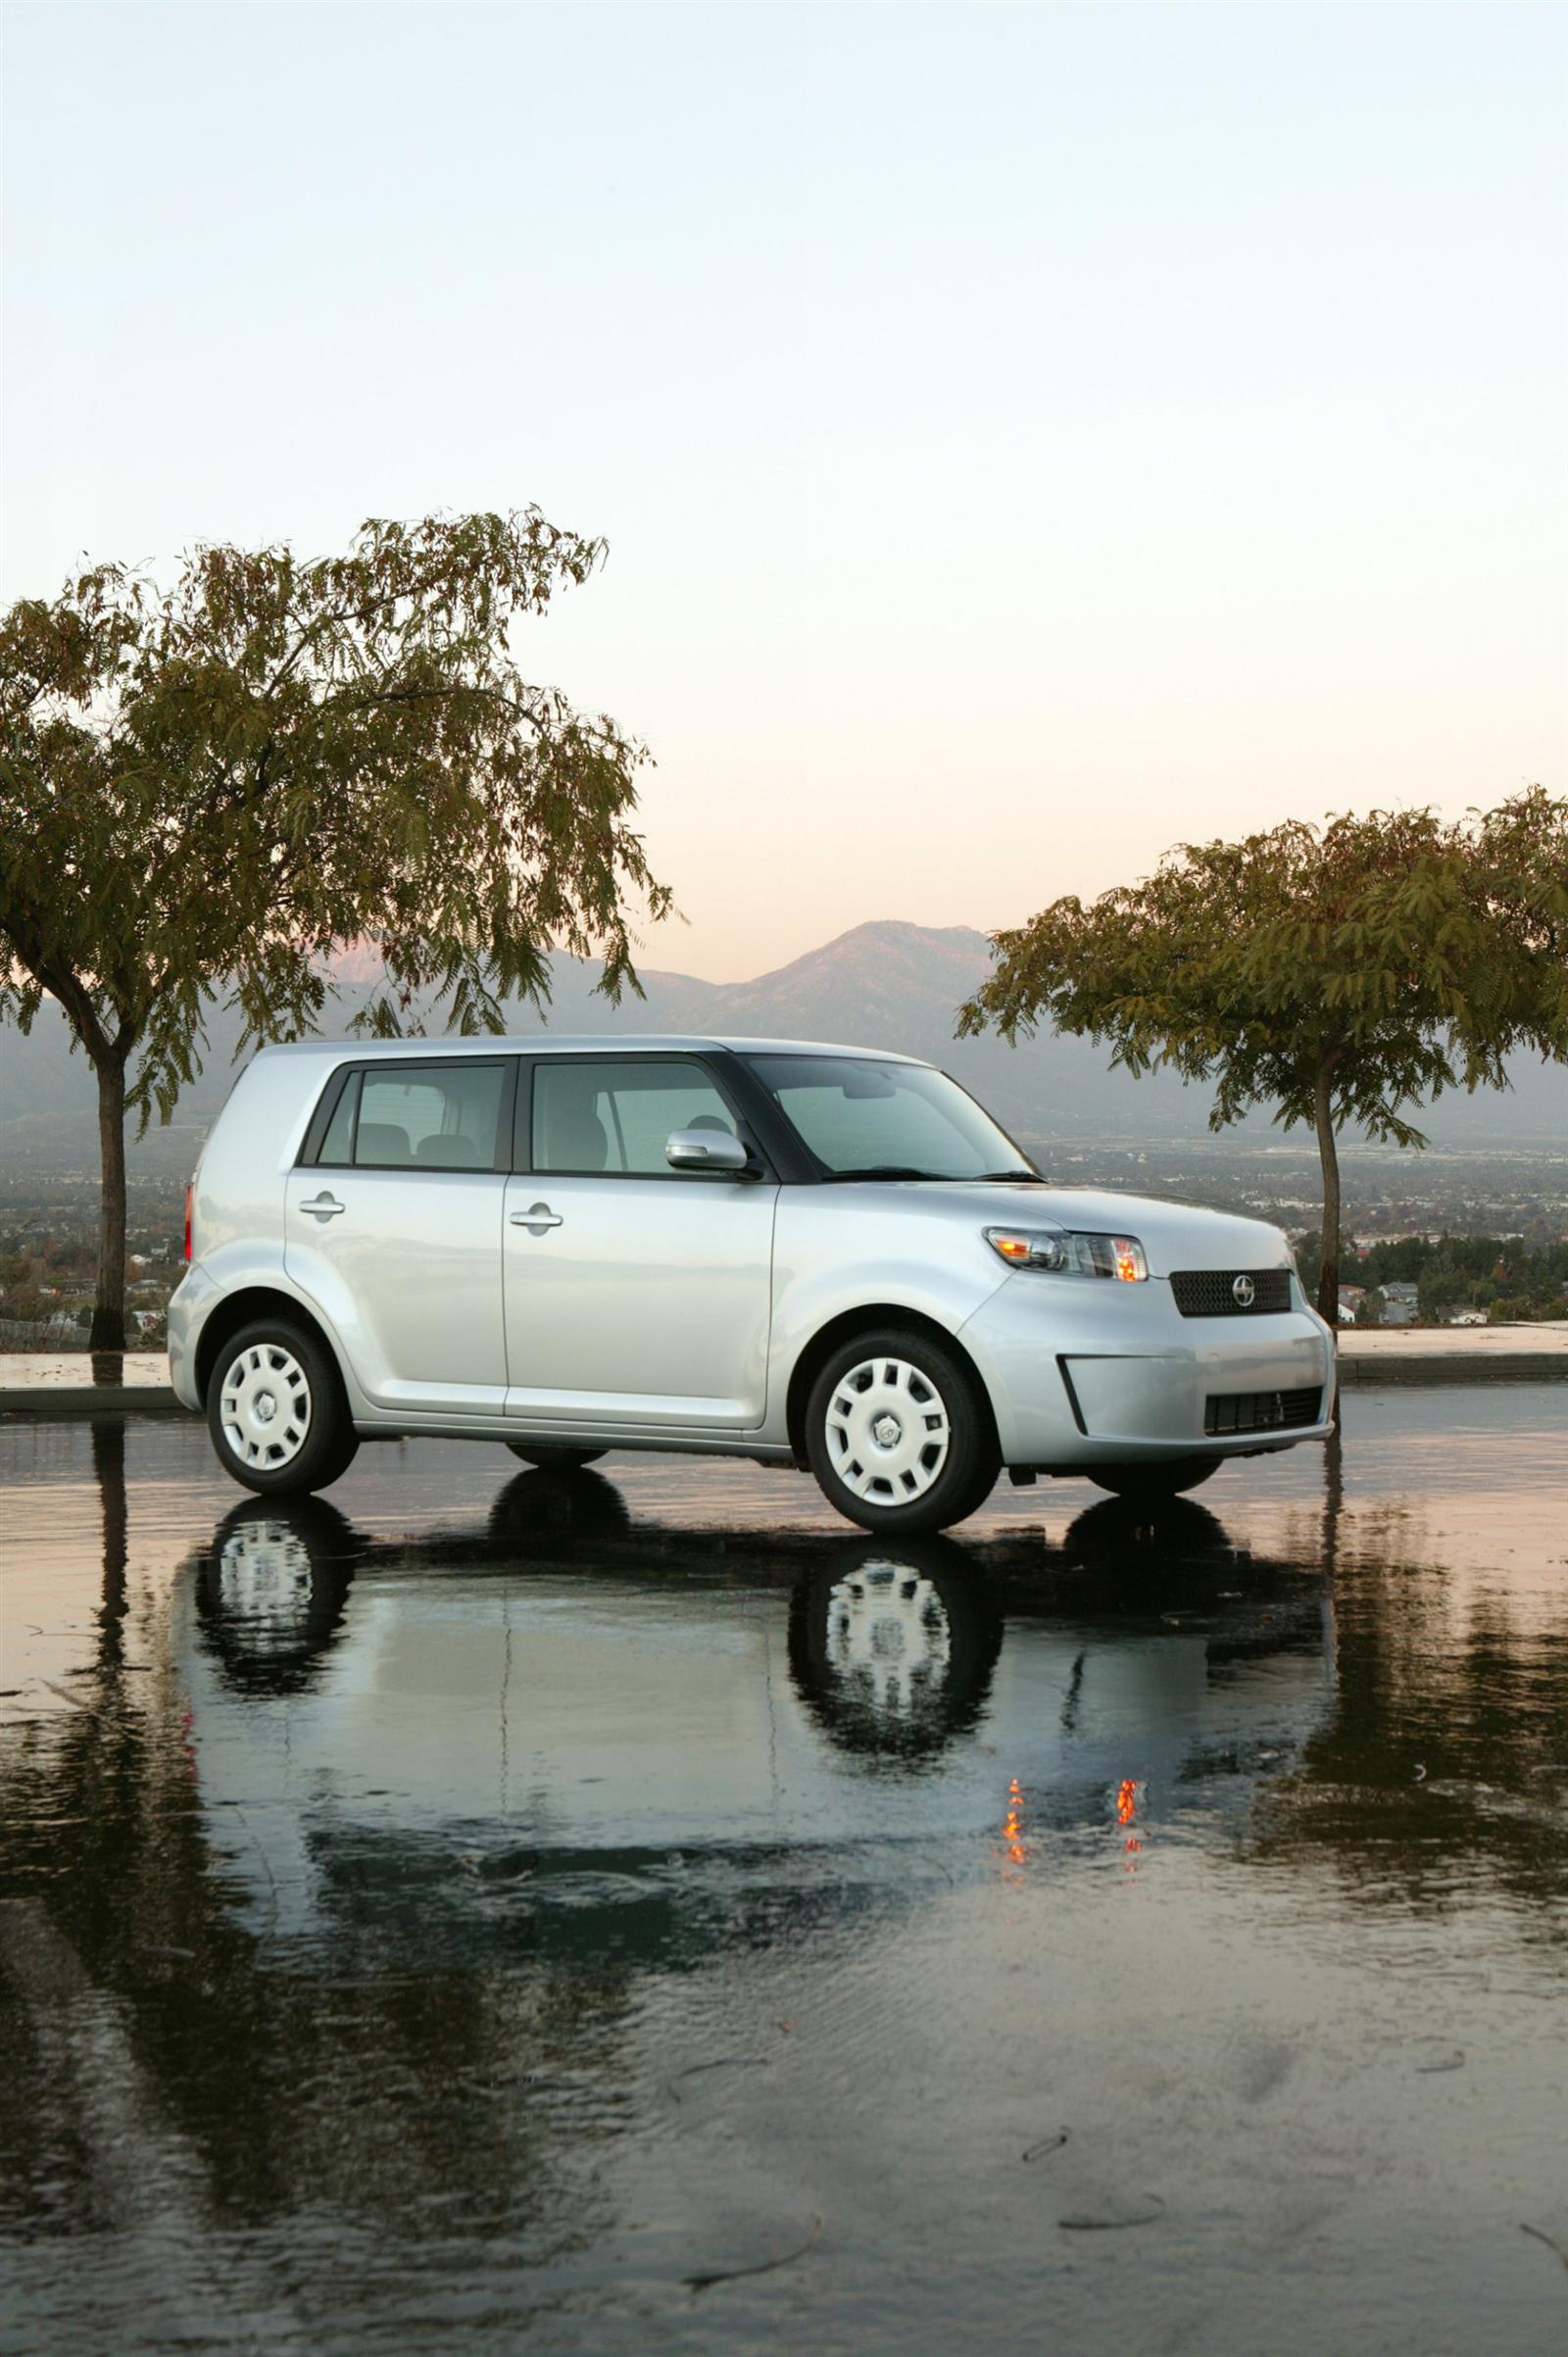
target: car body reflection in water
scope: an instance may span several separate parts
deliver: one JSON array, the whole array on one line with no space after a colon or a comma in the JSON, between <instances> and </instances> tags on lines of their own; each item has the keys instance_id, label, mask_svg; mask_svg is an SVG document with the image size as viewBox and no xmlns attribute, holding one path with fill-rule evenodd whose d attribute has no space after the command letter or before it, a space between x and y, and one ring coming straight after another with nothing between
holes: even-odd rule
<instances>
[{"instance_id":1,"label":"car body reflection in water","mask_svg":"<svg viewBox=\"0 0 1568 2357\"><path fill-rule=\"evenodd\" d=\"M413 1952L491 1953L525 1934L536 1951L687 1959L824 1904L906 1904L929 1878L992 1872L1008 1783L1020 1786L1019 1826L1060 1840L1098 1839L1139 1791L1141 1824L1248 1796L1254 1776L1291 1765L1332 1697L1324 1585L1313 1575L1241 1557L1212 1516L1192 1505L1150 1531L1114 1502L1083 1514L1062 1544L822 1543L808 1535L700 1534L635 1523L608 1481L526 1473L500 1494L487 1525L390 1542L361 1534L328 1504L241 1504L192 1561L176 1597L176 1634L199 1800L227 1850L230 1900L262 1938L309 1947L375 1930Z\"/></svg>"}]
</instances>

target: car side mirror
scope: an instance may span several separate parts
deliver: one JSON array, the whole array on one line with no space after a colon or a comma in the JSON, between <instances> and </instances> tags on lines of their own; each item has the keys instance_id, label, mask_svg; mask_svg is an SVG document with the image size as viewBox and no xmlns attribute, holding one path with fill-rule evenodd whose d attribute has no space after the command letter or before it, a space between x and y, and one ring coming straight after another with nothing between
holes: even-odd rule
<instances>
[{"instance_id":1,"label":"car side mirror","mask_svg":"<svg viewBox=\"0 0 1568 2357\"><path fill-rule=\"evenodd\" d=\"M689 1129L674 1131L666 1141L665 1157L671 1168L683 1171L716 1171L739 1175L747 1172L752 1164L747 1147L735 1136L719 1130Z\"/></svg>"}]
</instances>

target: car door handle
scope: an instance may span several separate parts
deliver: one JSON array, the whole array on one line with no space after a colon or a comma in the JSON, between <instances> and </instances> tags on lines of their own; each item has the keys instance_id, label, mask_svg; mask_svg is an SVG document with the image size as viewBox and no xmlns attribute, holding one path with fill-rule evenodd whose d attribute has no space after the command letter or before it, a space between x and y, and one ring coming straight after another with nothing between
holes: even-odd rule
<instances>
[{"instance_id":1,"label":"car door handle","mask_svg":"<svg viewBox=\"0 0 1568 2357\"><path fill-rule=\"evenodd\" d=\"M563 1225L562 1215L555 1214L547 1203L540 1202L525 1211L515 1211L510 1214L511 1224L525 1227L535 1232Z\"/></svg>"},{"instance_id":2,"label":"car door handle","mask_svg":"<svg viewBox=\"0 0 1568 2357\"><path fill-rule=\"evenodd\" d=\"M322 1223L345 1210L346 1206L337 1201L328 1193L323 1191L316 1199L301 1203L300 1209Z\"/></svg>"}]
</instances>

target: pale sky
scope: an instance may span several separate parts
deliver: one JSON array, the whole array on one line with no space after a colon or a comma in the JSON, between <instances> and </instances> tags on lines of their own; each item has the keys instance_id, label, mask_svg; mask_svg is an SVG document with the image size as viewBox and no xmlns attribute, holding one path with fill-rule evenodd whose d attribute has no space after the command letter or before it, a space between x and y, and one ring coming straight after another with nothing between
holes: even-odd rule
<instances>
[{"instance_id":1,"label":"pale sky","mask_svg":"<svg viewBox=\"0 0 1568 2357\"><path fill-rule=\"evenodd\" d=\"M522 665L650 741L643 814L651 855L690 919L650 939L643 962L728 980L769 968L865 917L993 926L1147 871L1167 844L1342 808L1433 801L1452 814L1538 779L1567 791L1568 18L1559 6L11 6L4 14L4 598L54 591L80 552L163 565L198 539L288 539L313 555L340 546L365 516L527 504L612 544L609 569L516 640Z\"/></svg>"}]
</instances>

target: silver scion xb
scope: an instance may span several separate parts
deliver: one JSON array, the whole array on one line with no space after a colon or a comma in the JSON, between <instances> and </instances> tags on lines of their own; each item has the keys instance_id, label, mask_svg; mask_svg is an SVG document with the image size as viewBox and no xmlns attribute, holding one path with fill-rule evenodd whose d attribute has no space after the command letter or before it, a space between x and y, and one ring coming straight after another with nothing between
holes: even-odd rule
<instances>
[{"instance_id":1,"label":"silver scion xb","mask_svg":"<svg viewBox=\"0 0 1568 2357\"><path fill-rule=\"evenodd\" d=\"M1304 1301L1285 1238L1264 1223L1141 1198L1052 1187L981 1107L936 1067L891 1054L788 1042L666 1038L310 1043L263 1051L242 1073L206 1146L187 1206L187 1272L170 1306L170 1356L176 1395L206 1414L220 1458L238 1481L263 1494L316 1491L338 1479L363 1440L419 1434L501 1442L533 1465L571 1469L616 1448L724 1454L810 1468L833 1506L867 1529L919 1534L956 1523L979 1507L1000 1474L1078 1476L1144 1500L1194 1488L1225 1459L1325 1438L1333 1405L1333 1335Z\"/></svg>"}]
</instances>

